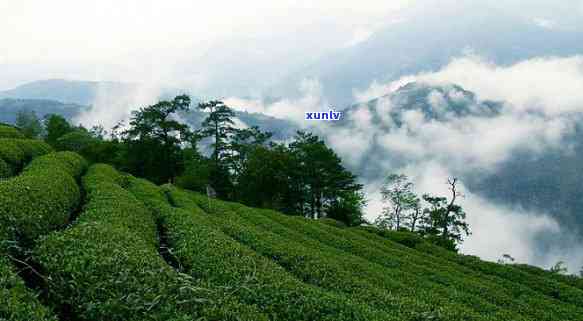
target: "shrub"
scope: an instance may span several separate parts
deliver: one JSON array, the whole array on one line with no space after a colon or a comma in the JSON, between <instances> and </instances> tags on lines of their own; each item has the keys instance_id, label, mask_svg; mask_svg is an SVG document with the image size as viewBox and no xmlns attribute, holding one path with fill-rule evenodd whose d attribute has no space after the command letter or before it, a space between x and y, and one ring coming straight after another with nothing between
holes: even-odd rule
<instances>
[{"instance_id":1,"label":"shrub","mask_svg":"<svg viewBox=\"0 0 583 321\"><path fill-rule=\"evenodd\" d=\"M418 244L424 242L423 237L416 233L405 231L396 231L384 229L380 229L376 227L370 226L362 226L357 228L359 228L382 236L392 241L406 246L410 248L414 248Z\"/></svg>"},{"instance_id":2,"label":"shrub","mask_svg":"<svg viewBox=\"0 0 583 321\"><path fill-rule=\"evenodd\" d=\"M366 238L352 233L352 229L341 230L296 217L283 216L275 212L255 209L254 212L263 214L273 222L263 221L263 225L278 223L321 242L361 257L371 262L390 268L397 268L387 273L394 278L401 280L412 288L418 288L418 294L428 290L430 295L442 298L450 298L451 302L462 303L484 315L488 315L497 320L516 320L523 316L531 316L541 320L555 320L559 317L566 318L571 318L582 310L571 308L555 304L552 300L522 286L507 283L501 286L498 280L489 280L484 283L483 276L473 271L467 271L452 264L434 263L432 258L422 255L418 255L416 251L391 242L372 242ZM394 238L410 246L424 242L422 238L412 233L405 231L387 231ZM364 227L359 229L377 230L375 227Z\"/></svg>"},{"instance_id":3,"label":"shrub","mask_svg":"<svg viewBox=\"0 0 583 321\"><path fill-rule=\"evenodd\" d=\"M524 264L512 264L511 266L518 269L531 274L547 278L550 278L568 285L579 288L579 289L583 290L583 278L573 275L566 275L555 273L550 272L552 271L547 270L537 267Z\"/></svg>"},{"instance_id":4,"label":"shrub","mask_svg":"<svg viewBox=\"0 0 583 321\"><path fill-rule=\"evenodd\" d=\"M331 218L321 218L317 220L323 224L327 224L327 225L339 228L346 228L347 226L345 223Z\"/></svg>"},{"instance_id":5,"label":"shrub","mask_svg":"<svg viewBox=\"0 0 583 321\"><path fill-rule=\"evenodd\" d=\"M12 139L0 139L0 158L2 159L11 166L16 169L20 169L25 160L25 155L22 149L18 145L16 140Z\"/></svg>"},{"instance_id":6,"label":"shrub","mask_svg":"<svg viewBox=\"0 0 583 321\"><path fill-rule=\"evenodd\" d=\"M9 261L4 257L0 255L0 320L7 321L56 321L57 319L51 311L40 303L35 295L27 288L22 280L13 269Z\"/></svg>"},{"instance_id":7,"label":"shrub","mask_svg":"<svg viewBox=\"0 0 583 321\"><path fill-rule=\"evenodd\" d=\"M354 303L367 305L374 309L385 312L398 319L409 320L415 315L441 309L448 320L459 320L469 318L476 320L486 319L469 309L440 299L439 294L420 291L414 288L407 288L400 279L390 276L388 270L378 265L313 240L308 239L297 233L291 233L272 224L258 226L248 209L240 205L236 206L212 199L210 208L214 209L214 214L209 216L225 233L259 253L275 261L290 273L304 282L320 287L337 294L354 296ZM200 195L191 194L192 199L198 204L208 208L208 200ZM179 207L187 206L179 199L173 199ZM232 211L232 207L242 210L238 214ZM256 214L254 218L261 219Z\"/></svg>"},{"instance_id":8,"label":"shrub","mask_svg":"<svg viewBox=\"0 0 583 321\"><path fill-rule=\"evenodd\" d=\"M173 270L157 252L156 225L151 212L130 193L120 186L121 175L108 165L96 165L91 167L83 181L88 201L76 225L62 232L54 233L43 239L34 251L36 260L49 272L52 281L47 293L52 303L68 306L76 318L83 320L137 320L192 320L202 316L210 320L264 320L263 316L249 307L232 303L221 308L221 301L215 301L211 291L205 289L190 278Z\"/></svg>"},{"instance_id":9,"label":"shrub","mask_svg":"<svg viewBox=\"0 0 583 321\"><path fill-rule=\"evenodd\" d=\"M434 265L436 269L441 269L445 266L453 265L458 272L465 276L476 275L482 279L490 286L500 285L507 289L515 297L518 302L523 301L534 307L538 307L544 311L540 316L549 314L556 319L561 319L560 315L570 316L561 318L577 320L573 315L581 314L582 291L578 289L554 281L550 278L546 278L534 275L530 275L516 268L512 265L502 265L481 260L477 257L468 255L461 255L427 242L421 242L416 245L414 253L419 253L423 263ZM384 238L368 229L357 228L352 231L370 237L370 244L375 244L384 249L388 248L389 242L382 242Z\"/></svg>"},{"instance_id":10,"label":"shrub","mask_svg":"<svg viewBox=\"0 0 583 321\"><path fill-rule=\"evenodd\" d=\"M381 287L399 294L407 302L407 296L423 301L427 299L442 309L439 313L444 319L454 319L467 313L459 304L463 304L476 310L483 317L499 320L515 320L535 318L539 320L577 320L582 310L578 307L569 303L562 303L534 291L525 285L486 275L444 260L440 260L395 243L379 240L371 240L353 233L361 229L339 229L298 217L290 217L271 211L246 208L238 205L240 217L244 219L237 225L242 226L245 220L262 229L254 238L264 238L266 234L274 233L297 245L302 244L312 249L322 248L324 244L344 251L337 254L336 264L342 266L344 261L351 261L349 253L359 256L367 260L369 266L364 265L358 269L360 278L367 279ZM210 207L218 214L222 211L228 212L230 208L238 208L215 200ZM382 281L387 277L402 281L405 287L399 288ZM426 311L411 304L408 308L413 315L423 316ZM209 207L207 199L199 195L193 195L192 199L202 206ZM215 215L217 223L232 219L230 214L223 215ZM303 256L300 262L306 264L315 263ZM287 254L278 252L275 256L279 260ZM233 237L249 238L240 232L240 236L233 232ZM297 232L297 234L279 226L280 224ZM370 270L370 266L385 266ZM458 255L440 248L442 252ZM270 220L258 217L259 213ZM376 272L387 275L375 275ZM332 249L325 252L331 254ZM275 254L265 254L271 256Z\"/></svg>"},{"instance_id":11,"label":"shrub","mask_svg":"<svg viewBox=\"0 0 583 321\"><path fill-rule=\"evenodd\" d=\"M24 245L28 244L38 237L66 224L70 214L79 204L80 198L80 190L75 180L84 170L86 165L84 160L75 153L53 153L37 158L27 166L21 175L0 182L0 223L9 227L10 239L22 241Z\"/></svg>"},{"instance_id":12,"label":"shrub","mask_svg":"<svg viewBox=\"0 0 583 321\"><path fill-rule=\"evenodd\" d=\"M80 153L96 142L96 140L89 132L82 130L78 130L65 134L56 140L55 147L59 150L68 151L72 151Z\"/></svg>"},{"instance_id":13,"label":"shrub","mask_svg":"<svg viewBox=\"0 0 583 321\"><path fill-rule=\"evenodd\" d=\"M0 180L10 177L13 175L13 171L11 167L2 159L0 157Z\"/></svg>"},{"instance_id":14,"label":"shrub","mask_svg":"<svg viewBox=\"0 0 583 321\"><path fill-rule=\"evenodd\" d=\"M12 173L14 173L20 170L24 164L39 156L46 154L52 151L52 148L47 144L39 140L21 139L5 139L0 138L0 159L6 162L9 166Z\"/></svg>"},{"instance_id":15,"label":"shrub","mask_svg":"<svg viewBox=\"0 0 583 321\"><path fill-rule=\"evenodd\" d=\"M0 138L25 138L23 134L15 127L0 124Z\"/></svg>"},{"instance_id":16,"label":"shrub","mask_svg":"<svg viewBox=\"0 0 583 321\"><path fill-rule=\"evenodd\" d=\"M16 139L15 142L18 146L23 152L25 156L27 162L35 158L49 153L53 151L52 147L46 143L40 140L30 139Z\"/></svg>"},{"instance_id":17,"label":"shrub","mask_svg":"<svg viewBox=\"0 0 583 321\"><path fill-rule=\"evenodd\" d=\"M130 190L158 213L167 234L167 242L184 272L211 284L225 287L244 303L258 306L274 320L386 320L390 318L363 305L356 304L345 296L334 294L300 282L275 263L251 250L223 233L208 217L201 209L194 205L187 210L171 207L158 187L146 181L135 179L130 184ZM171 188L166 189L175 197L180 197L179 192Z\"/></svg>"}]
</instances>

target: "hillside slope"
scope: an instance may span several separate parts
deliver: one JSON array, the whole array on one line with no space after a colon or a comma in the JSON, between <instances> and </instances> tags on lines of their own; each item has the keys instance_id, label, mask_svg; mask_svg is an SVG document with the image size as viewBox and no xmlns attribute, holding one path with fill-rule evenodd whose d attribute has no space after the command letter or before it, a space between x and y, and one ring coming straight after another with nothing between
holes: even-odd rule
<instances>
[{"instance_id":1,"label":"hillside slope","mask_svg":"<svg viewBox=\"0 0 583 321\"><path fill-rule=\"evenodd\" d=\"M329 320L583 320L583 283L580 278L556 275L528 266L504 265L482 261L475 257L459 255L428 244L420 237L366 227L344 228L328 220L315 221L214 199L169 185L159 187L145 180L121 173L108 165L98 164L88 167L78 155L68 152L52 152L43 143L5 137L1 144L29 152L22 164L11 171L12 177L0 181L0 320ZM6 152L0 154L4 162L10 162Z\"/></svg>"}]
</instances>

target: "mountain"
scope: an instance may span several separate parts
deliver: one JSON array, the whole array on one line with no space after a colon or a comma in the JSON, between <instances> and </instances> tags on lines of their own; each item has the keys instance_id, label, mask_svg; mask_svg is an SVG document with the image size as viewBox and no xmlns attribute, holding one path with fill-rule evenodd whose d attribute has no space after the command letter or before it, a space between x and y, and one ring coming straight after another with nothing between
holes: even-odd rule
<instances>
[{"instance_id":1,"label":"mountain","mask_svg":"<svg viewBox=\"0 0 583 321\"><path fill-rule=\"evenodd\" d=\"M101 93L105 93L109 96L114 97L124 96L128 91L134 89L136 85L116 82L73 81L69 80L54 79L48 80L40 80L24 84L10 90L0 92L0 97L20 99L44 99L89 106L93 104L97 98Z\"/></svg>"},{"instance_id":2,"label":"mountain","mask_svg":"<svg viewBox=\"0 0 583 321\"><path fill-rule=\"evenodd\" d=\"M22 110L29 111L35 111L39 117L52 113L59 114L70 120L74 120L84 112L90 110L92 105L98 102L102 106L128 109L137 107L131 104L136 100L132 96L139 96L139 85L113 82L101 82L58 80L42 80L21 85L11 90L0 92L0 122L14 123L18 112ZM236 116L242 122L240 126L258 126L267 131L273 132L275 140L284 140L294 135L298 128L293 122L268 116L260 113L237 112ZM186 122L193 127L198 127L207 114L192 107L190 111L182 115ZM148 103L155 103L157 99L170 99L182 91L175 89L164 89ZM193 97L193 107L199 102L198 97ZM107 109L103 109L105 113Z\"/></svg>"},{"instance_id":3,"label":"mountain","mask_svg":"<svg viewBox=\"0 0 583 321\"><path fill-rule=\"evenodd\" d=\"M352 103L354 99L353 92L366 90L374 80L384 83L398 79L403 76L438 70L450 62L452 58L470 54L482 56L488 61L502 66L535 57L576 55L583 52L583 44L580 40L583 36L583 28L558 27L554 28L543 27L523 17L510 16L503 11L493 9L479 11L472 7L465 7L464 9L432 12L427 9L420 14L418 9L401 13L398 22L392 23L376 32L368 39L352 46L337 50L325 56L308 66L297 69L270 90L269 95L277 97L292 97L302 95L297 86L306 78L319 80L322 87L322 95L334 106L339 109Z\"/></svg>"},{"instance_id":4,"label":"mountain","mask_svg":"<svg viewBox=\"0 0 583 321\"><path fill-rule=\"evenodd\" d=\"M461 255L429 243L419 235L364 226L350 228L330 219L312 220L216 199L169 185L160 186L117 170L106 164L89 165L78 155L71 152L53 152L42 142L21 139L0 145L1 151L23 149L33 159L21 173L0 182L0 304L0 313L12 321L97 320L202 320L255 321L282 320L306 321L323 320L354 321L419 320L545 320L582 320L583 280L525 265L481 261L477 257Z\"/></svg>"},{"instance_id":5,"label":"mountain","mask_svg":"<svg viewBox=\"0 0 583 321\"><path fill-rule=\"evenodd\" d=\"M89 107L73 103L63 103L58 101L43 99L18 99L7 98L3 99L0 99L0 122L15 124L17 113L20 111L34 111L39 118L41 118L48 114L58 114L63 116L67 119L71 120L80 113L89 109Z\"/></svg>"},{"instance_id":6,"label":"mountain","mask_svg":"<svg viewBox=\"0 0 583 321\"><path fill-rule=\"evenodd\" d=\"M509 103L481 100L474 93L454 84L442 84L410 83L387 95L364 103L353 105L345 110L344 119L333 124L331 130L326 130L328 140L339 145L339 153L347 162L347 166L368 184L374 183L390 172L407 170L422 179L427 165L437 165L461 179L468 192L505 209L515 209L520 216L534 213L545 214L558 222L561 233L547 233L536 236L539 253L545 253L547 247L559 244L573 246L575 240L583 239L583 182L583 115L576 113L554 118L532 110L516 110ZM343 143L335 136L352 137L347 149L343 149ZM561 127L556 136L552 134L553 124ZM442 171L428 175L444 175Z\"/></svg>"},{"instance_id":7,"label":"mountain","mask_svg":"<svg viewBox=\"0 0 583 321\"><path fill-rule=\"evenodd\" d=\"M421 113L426 120L445 121L449 118L456 117L456 118L473 116L480 117L493 117L499 114L503 107L502 103L488 100L480 101L473 92L466 90L460 86L453 84L443 86L429 85L423 83L411 82L401 87L395 92L376 98L364 103L355 104L344 110L345 116L344 121L350 122L356 113L360 112L364 107L372 114L372 123L378 125L382 125L383 120L390 116L393 123L399 128L402 124L403 114L410 111L417 111ZM388 113L384 114L382 109L376 108L385 101L389 101L392 107L388 109Z\"/></svg>"}]
</instances>

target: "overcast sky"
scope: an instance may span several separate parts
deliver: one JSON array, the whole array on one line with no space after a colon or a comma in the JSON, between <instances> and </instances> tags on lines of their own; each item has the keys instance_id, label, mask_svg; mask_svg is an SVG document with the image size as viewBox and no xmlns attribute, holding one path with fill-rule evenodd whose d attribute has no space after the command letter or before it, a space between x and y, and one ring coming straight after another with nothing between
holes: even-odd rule
<instances>
[{"instance_id":1,"label":"overcast sky","mask_svg":"<svg viewBox=\"0 0 583 321\"><path fill-rule=\"evenodd\" d=\"M205 42L212 42L228 37L273 34L284 32L312 24L320 24L326 21L334 21L340 25L350 25L357 29L385 16L390 12L402 7L410 1L396 1L368 0L355 7L353 1L326 0L322 1L204 1L172 0L168 1L138 0L123 0L79 1L57 0L52 1L36 0L9 1L2 0L0 4L0 37L2 41L2 55L4 63L68 61L66 60L105 61L135 54L140 51L159 50L174 50Z\"/></svg>"},{"instance_id":2,"label":"overcast sky","mask_svg":"<svg viewBox=\"0 0 583 321\"><path fill-rule=\"evenodd\" d=\"M166 82L182 80L176 75L176 63L208 54L206 50L231 41L238 46L247 39L264 39L253 45L259 53L279 36L292 40L287 43L300 47L307 57L320 55L331 49L349 45L365 39L377 29L397 19L401 13L413 7L421 7L414 14L436 14L439 10L468 12L493 7L537 21L541 24L551 26L575 24L583 15L583 2L579 0L567 1L527 1L509 0L502 3L488 4L484 1L387 0L362 0L357 2L341 0L301 1L284 0L278 1L251 1L127 0L74 1L64 0L0 0L0 71L5 71L0 80L0 90L36 78L60 78L133 81L160 77ZM145 72L152 69L159 70L155 76Z\"/></svg>"}]
</instances>

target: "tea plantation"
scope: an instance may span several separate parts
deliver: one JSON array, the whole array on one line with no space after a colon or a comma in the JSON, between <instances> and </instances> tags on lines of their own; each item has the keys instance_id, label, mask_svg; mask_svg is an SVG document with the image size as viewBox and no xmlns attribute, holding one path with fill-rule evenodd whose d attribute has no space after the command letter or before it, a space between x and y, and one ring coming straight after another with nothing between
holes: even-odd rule
<instances>
[{"instance_id":1,"label":"tea plantation","mask_svg":"<svg viewBox=\"0 0 583 321\"><path fill-rule=\"evenodd\" d=\"M40 141L24 139L16 130L0 125L0 320L98 320L102 321L153 320L380 320L545 320L552 321L583 320L583 282L580 278L555 274L535 267L484 262L475 257L456 254L428 243L416 235L379 230L372 227L347 228L330 220L310 220L214 199L169 185L158 186L146 180L122 173L107 164L90 164L73 152L56 152Z\"/></svg>"}]
</instances>

